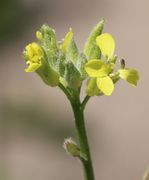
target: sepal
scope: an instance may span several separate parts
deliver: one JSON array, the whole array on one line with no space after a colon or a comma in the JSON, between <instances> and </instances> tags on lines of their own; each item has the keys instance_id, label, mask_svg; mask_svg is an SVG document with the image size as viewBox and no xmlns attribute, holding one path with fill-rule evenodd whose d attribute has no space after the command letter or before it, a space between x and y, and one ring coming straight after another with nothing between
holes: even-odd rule
<instances>
[{"instance_id":1,"label":"sepal","mask_svg":"<svg viewBox=\"0 0 149 180\"><path fill-rule=\"evenodd\" d=\"M98 35L99 36L102 32L104 25L104 20L101 20L93 29L90 34L85 44L84 51L83 51L87 58L87 60L94 59L99 59L101 57L101 53L99 48L96 43L96 39Z\"/></svg>"}]
</instances>

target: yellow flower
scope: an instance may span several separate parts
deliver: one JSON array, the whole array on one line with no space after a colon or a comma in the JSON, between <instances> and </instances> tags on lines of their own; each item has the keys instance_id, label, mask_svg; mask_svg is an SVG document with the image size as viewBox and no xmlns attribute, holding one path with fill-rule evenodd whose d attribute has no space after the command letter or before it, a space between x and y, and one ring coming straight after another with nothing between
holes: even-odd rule
<instances>
[{"instance_id":1,"label":"yellow flower","mask_svg":"<svg viewBox=\"0 0 149 180\"><path fill-rule=\"evenodd\" d=\"M36 43L34 42L26 46L24 53L26 61L26 63L28 66L25 70L25 72L33 72L37 70L42 64L42 60L44 55L44 53L40 46Z\"/></svg>"},{"instance_id":2,"label":"yellow flower","mask_svg":"<svg viewBox=\"0 0 149 180\"><path fill-rule=\"evenodd\" d=\"M110 63L110 64L107 63L102 61L102 60L97 59L93 59L89 61L88 61L85 66L85 69L87 73L91 78L95 78L96 80L96 84L98 88L101 92L107 96L110 96L112 93L114 89L114 84L112 80L109 76L109 75L113 70L114 67L113 64Z\"/></svg>"},{"instance_id":3,"label":"yellow flower","mask_svg":"<svg viewBox=\"0 0 149 180\"><path fill-rule=\"evenodd\" d=\"M97 89L98 88L101 92L107 96L109 96L113 93L114 89L114 85L113 81L109 75L113 70L115 65L114 63L108 61L111 60L112 60L114 56L115 47L115 43L114 39L111 34L105 33L98 36L97 35L96 42L97 45L100 49L102 54L106 59L106 61L105 61L98 59L92 59L87 62L85 66L85 69L88 75L91 77L90 82L90 84L88 81L88 84L92 89L90 90L88 86L88 91L91 95L92 93L92 92L89 92L94 88L92 88L91 83L92 85L94 84L96 91L94 92L93 93L96 93ZM96 80L96 84L95 82Z\"/></svg>"}]
</instances>

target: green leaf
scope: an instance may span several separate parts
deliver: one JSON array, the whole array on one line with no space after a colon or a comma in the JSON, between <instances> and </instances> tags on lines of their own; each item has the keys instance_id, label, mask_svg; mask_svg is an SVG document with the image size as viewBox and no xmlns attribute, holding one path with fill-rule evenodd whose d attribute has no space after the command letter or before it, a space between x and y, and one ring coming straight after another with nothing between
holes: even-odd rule
<instances>
[{"instance_id":1,"label":"green leaf","mask_svg":"<svg viewBox=\"0 0 149 180\"><path fill-rule=\"evenodd\" d=\"M87 60L94 59L99 59L101 55L100 49L99 48L96 43L96 39L98 35L99 36L102 32L104 24L104 20L101 20L93 29L88 38L85 44L84 51L83 51L87 58Z\"/></svg>"},{"instance_id":2,"label":"green leaf","mask_svg":"<svg viewBox=\"0 0 149 180\"><path fill-rule=\"evenodd\" d=\"M96 96L101 95L101 92L97 86L96 79L97 78L92 78L87 81L86 92L88 96Z\"/></svg>"},{"instance_id":3,"label":"green leaf","mask_svg":"<svg viewBox=\"0 0 149 180\"><path fill-rule=\"evenodd\" d=\"M67 83L70 88L76 89L80 87L82 82L81 75L77 69L71 61L69 63L68 61L65 67L65 70L63 78L65 79Z\"/></svg>"},{"instance_id":4,"label":"green leaf","mask_svg":"<svg viewBox=\"0 0 149 180\"><path fill-rule=\"evenodd\" d=\"M103 77L108 75L108 73L110 73L112 69L112 68L111 64L106 64L101 60L97 59L93 59L89 61L85 64L85 69L87 73L90 77Z\"/></svg>"},{"instance_id":5,"label":"green leaf","mask_svg":"<svg viewBox=\"0 0 149 180\"><path fill-rule=\"evenodd\" d=\"M137 70L129 68L125 69L121 69L117 72L119 72L119 76L123 79L125 80L133 86L137 86L137 83L139 79L139 74Z\"/></svg>"},{"instance_id":6,"label":"green leaf","mask_svg":"<svg viewBox=\"0 0 149 180\"><path fill-rule=\"evenodd\" d=\"M96 80L98 88L107 96L110 96L114 90L114 85L112 79L108 76L106 77L101 78L97 78L97 80Z\"/></svg>"},{"instance_id":7,"label":"green leaf","mask_svg":"<svg viewBox=\"0 0 149 180\"><path fill-rule=\"evenodd\" d=\"M108 57L108 59L109 59L113 58L115 47L115 42L113 37L111 37L113 36L107 33L105 33L101 35L96 38L96 42L99 47L101 51L103 56Z\"/></svg>"}]
</instances>

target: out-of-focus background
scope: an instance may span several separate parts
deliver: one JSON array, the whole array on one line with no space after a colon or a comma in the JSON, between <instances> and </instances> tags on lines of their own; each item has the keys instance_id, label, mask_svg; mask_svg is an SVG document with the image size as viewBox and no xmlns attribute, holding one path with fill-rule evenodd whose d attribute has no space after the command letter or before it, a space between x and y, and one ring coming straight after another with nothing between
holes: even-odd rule
<instances>
[{"instance_id":1,"label":"out-of-focus background","mask_svg":"<svg viewBox=\"0 0 149 180\"><path fill-rule=\"evenodd\" d=\"M140 71L141 79L137 88L133 88L121 81L117 86L114 94L110 97L96 97L91 99L86 109L86 120L89 138L94 165L96 178L102 180L112 179L117 180L140 180L142 175L149 164L149 79L149 60L148 58L149 38L148 34L149 30L149 0L144 0L57 0L1 0L0 3L0 179L3 180L69 180L83 179L83 175L80 163L74 158L69 157L62 148L63 139L70 136L75 138L73 116L69 103L63 93L57 88L51 88L45 85L37 75L33 73L24 73L25 64L22 55L23 47L30 42L35 40L35 32L44 22L55 29L60 40L71 26L75 33L75 38L80 48L83 48L83 45L92 27L104 16L106 22L105 31L110 33L116 38L116 51L118 55L126 59L128 67L134 67Z\"/></svg>"}]
</instances>

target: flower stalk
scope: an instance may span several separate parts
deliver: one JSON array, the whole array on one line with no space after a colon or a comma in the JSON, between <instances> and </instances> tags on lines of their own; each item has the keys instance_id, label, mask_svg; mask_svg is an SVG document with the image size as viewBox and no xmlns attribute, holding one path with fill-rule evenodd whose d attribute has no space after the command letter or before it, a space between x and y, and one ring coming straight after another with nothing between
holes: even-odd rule
<instances>
[{"instance_id":1,"label":"flower stalk","mask_svg":"<svg viewBox=\"0 0 149 180\"><path fill-rule=\"evenodd\" d=\"M79 157L82 163L84 171L84 174L85 180L95 180L93 166L91 157L89 144L88 141L86 129L85 125L84 110L85 106L88 101L90 97L88 96L85 97L82 103L81 104L80 97L80 92L75 93L75 96L72 96L72 98L65 88L61 85L60 87L64 93L65 93L69 100L72 108L75 120L75 125L76 129L77 139L79 144L80 152L80 157Z\"/></svg>"},{"instance_id":2,"label":"flower stalk","mask_svg":"<svg viewBox=\"0 0 149 180\"><path fill-rule=\"evenodd\" d=\"M87 135L85 124L84 113L84 109L81 104L79 99L75 100L77 101L71 102L71 103L75 119L75 124L77 135L78 141L79 143L81 160L84 168L84 172L85 178L87 180L94 180L94 174L92 162L90 151Z\"/></svg>"}]
</instances>

